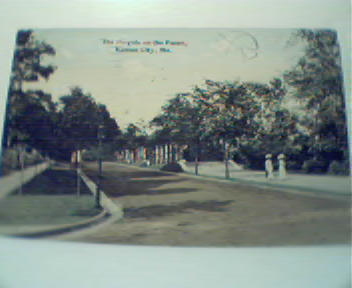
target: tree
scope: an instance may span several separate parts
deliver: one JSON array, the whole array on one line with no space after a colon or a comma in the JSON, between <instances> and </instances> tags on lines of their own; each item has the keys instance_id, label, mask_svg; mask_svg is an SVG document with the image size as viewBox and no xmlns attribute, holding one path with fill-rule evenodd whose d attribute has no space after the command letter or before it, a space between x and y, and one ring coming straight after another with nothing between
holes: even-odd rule
<instances>
[{"instance_id":1,"label":"tree","mask_svg":"<svg viewBox=\"0 0 352 288\"><path fill-rule=\"evenodd\" d=\"M282 153L288 146L292 137L296 132L295 117L286 109L282 105L286 90L281 79L275 78L268 84L264 83L246 82L225 82L206 80L207 89L203 90L199 88L197 97L198 101L207 111L207 135L213 135L213 139L221 139L222 147L224 151L225 168L225 176L229 178L228 165L231 150L234 157L241 161L246 160L249 166L255 168L261 168L265 153Z\"/></svg>"},{"instance_id":2,"label":"tree","mask_svg":"<svg viewBox=\"0 0 352 288\"><path fill-rule=\"evenodd\" d=\"M59 123L60 131L59 136L61 147L70 152L94 146L97 144L97 140L98 130L101 129L105 143L114 141L116 137L120 134L119 128L115 120L111 118L106 106L95 102L93 98L88 92L86 95L80 87L72 87L69 95L62 96L60 100L62 104L62 108L59 112Z\"/></svg>"},{"instance_id":3,"label":"tree","mask_svg":"<svg viewBox=\"0 0 352 288\"><path fill-rule=\"evenodd\" d=\"M134 150L141 146L145 145L147 140L147 136L145 132L139 127L131 123L130 123L126 129L125 133L123 135L124 139L125 137L126 144L126 148Z\"/></svg>"},{"instance_id":4,"label":"tree","mask_svg":"<svg viewBox=\"0 0 352 288\"><path fill-rule=\"evenodd\" d=\"M19 140L28 144L29 146L34 147L42 152L49 153L54 145L56 145L56 141L57 119L56 107L54 103L50 103L53 107L46 108L40 100L44 96L51 96L40 91L27 91L26 93L30 97L24 97L20 103L16 103L16 108L12 118L12 140L14 144ZM34 93L38 95L35 97L31 97Z\"/></svg>"},{"instance_id":5,"label":"tree","mask_svg":"<svg viewBox=\"0 0 352 288\"><path fill-rule=\"evenodd\" d=\"M344 97L340 53L336 31L326 30L315 30L301 29L294 34L296 38L306 42L305 55L300 58L296 66L291 70L286 72L284 76L287 83L296 90L295 96L302 102L305 109L306 117L302 117L302 124L306 129L310 138L308 145L311 147L310 151L316 159L322 159L330 161L337 160L348 159L347 127L345 111Z\"/></svg>"},{"instance_id":6,"label":"tree","mask_svg":"<svg viewBox=\"0 0 352 288\"><path fill-rule=\"evenodd\" d=\"M151 125L158 127L160 128L154 135L158 137L160 144L169 144L172 142L177 144L190 146L193 151L195 162L195 174L198 175L199 150L200 150L201 139L204 129L205 117L203 107L192 98L192 93L179 93L173 98L169 100L167 104L162 107L162 113L151 121Z\"/></svg>"},{"instance_id":7,"label":"tree","mask_svg":"<svg viewBox=\"0 0 352 288\"><path fill-rule=\"evenodd\" d=\"M110 113L105 105L97 103L97 107L98 111L98 116L101 122L101 124L103 128L104 142L107 143L111 143L111 144L115 142L117 135L118 137L121 133L119 126L115 119L111 117Z\"/></svg>"},{"instance_id":8,"label":"tree","mask_svg":"<svg viewBox=\"0 0 352 288\"><path fill-rule=\"evenodd\" d=\"M228 159L235 157L254 169L262 168L265 154L270 153L277 154L297 149L296 136L299 136L296 125L297 117L282 105L286 94L286 89L282 80L276 77L268 83L217 81L205 80L205 89L195 85L191 93L179 93L162 107L162 113L153 119L152 124L160 128L153 135L163 144L168 141L193 146L195 165L195 172L198 173L198 163L200 156L204 159L211 159L210 153L221 151L217 156L222 153L225 161L225 177L229 177ZM300 141L305 138L300 137Z\"/></svg>"},{"instance_id":9,"label":"tree","mask_svg":"<svg viewBox=\"0 0 352 288\"><path fill-rule=\"evenodd\" d=\"M18 141L30 143L28 144L39 149L48 151L53 137L53 120L56 109L50 95L40 90L24 90L23 84L27 82L33 82L37 81L41 78L48 80L49 76L55 71L55 67L51 64L46 66L42 64L42 58L46 55L55 55L55 51L53 47L43 41L36 40L32 30L20 30L17 35L16 42L16 47L14 55L9 91L7 111L7 117L5 121L4 146L10 146Z\"/></svg>"},{"instance_id":10,"label":"tree","mask_svg":"<svg viewBox=\"0 0 352 288\"><path fill-rule=\"evenodd\" d=\"M166 144L171 141L176 143L185 144L188 140L189 135L187 135L189 131L189 119L191 107L191 104L188 99L186 94L179 93L175 97L171 99L161 108L162 112L151 121L151 125L162 128L154 135L158 136L160 144Z\"/></svg>"}]
</instances>

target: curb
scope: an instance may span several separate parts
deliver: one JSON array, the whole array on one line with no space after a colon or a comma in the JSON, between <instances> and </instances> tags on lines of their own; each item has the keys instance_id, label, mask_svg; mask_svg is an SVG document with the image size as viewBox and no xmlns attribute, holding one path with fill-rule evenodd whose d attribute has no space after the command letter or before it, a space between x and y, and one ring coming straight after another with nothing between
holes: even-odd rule
<instances>
[{"instance_id":1,"label":"curb","mask_svg":"<svg viewBox=\"0 0 352 288\"><path fill-rule=\"evenodd\" d=\"M106 210L113 216L118 220L123 218L123 208L121 204L119 203L117 204L107 197L105 193L101 190L100 189L101 203L101 204L105 210ZM96 191L97 187L95 183L81 170L80 173L81 178L94 196L96 195Z\"/></svg>"},{"instance_id":2,"label":"curb","mask_svg":"<svg viewBox=\"0 0 352 288\"><path fill-rule=\"evenodd\" d=\"M87 220L72 224L66 224L47 229L43 229L42 231L30 232L15 234L11 234L7 236L17 237L36 238L55 235L70 232L88 227L99 223L103 221L111 215L105 210L104 209L101 213Z\"/></svg>"}]
</instances>

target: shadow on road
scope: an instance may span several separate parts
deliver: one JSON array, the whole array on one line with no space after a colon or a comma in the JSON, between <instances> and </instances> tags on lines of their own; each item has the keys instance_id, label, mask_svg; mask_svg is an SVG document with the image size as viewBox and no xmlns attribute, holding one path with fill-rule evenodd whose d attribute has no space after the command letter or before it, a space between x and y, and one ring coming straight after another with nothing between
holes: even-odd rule
<instances>
[{"instance_id":1,"label":"shadow on road","mask_svg":"<svg viewBox=\"0 0 352 288\"><path fill-rule=\"evenodd\" d=\"M144 207L134 208L128 208L124 209L124 218L148 218L164 216L170 215L178 213L189 213L193 210L198 210L210 212L222 212L227 210L226 206L234 202L233 200L223 201L219 201L212 200L208 201L201 201L203 202L195 201L188 201L172 205L153 205Z\"/></svg>"},{"instance_id":2,"label":"shadow on road","mask_svg":"<svg viewBox=\"0 0 352 288\"><path fill-rule=\"evenodd\" d=\"M131 170L123 171L122 169L114 170L115 171L109 170L104 172L101 185L102 185L102 189L108 196L115 197L147 195L156 195L185 193L196 192L198 189L190 188L178 188L158 189L163 185L174 183L179 183L187 180L171 174L160 173L156 171L129 171ZM97 171L89 168L84 170L89 177L95 182L97 181Z\"/></svg>"}]
</instances>

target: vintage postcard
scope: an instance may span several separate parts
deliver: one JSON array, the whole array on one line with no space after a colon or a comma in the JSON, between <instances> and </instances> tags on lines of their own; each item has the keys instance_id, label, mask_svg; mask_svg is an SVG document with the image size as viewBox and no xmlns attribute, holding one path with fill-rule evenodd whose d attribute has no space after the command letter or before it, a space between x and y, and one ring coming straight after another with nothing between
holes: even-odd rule
<instances>
[{"instance_id":1,"label":"vintage postcard","mask_svg":"<svg viewBox=\"0 0 352 288\"><path fill-rule=\"evenodd\" d=\"M222 247L315 245L320 244L349 244L351 235L350 194L351 186L344 85L338 34L333 30L323 29L213 29L22 29L17 34L8 97L2 147L0 209L0 233L6 235L96 243L145 245Z\"/></svg>"}]
</instances>

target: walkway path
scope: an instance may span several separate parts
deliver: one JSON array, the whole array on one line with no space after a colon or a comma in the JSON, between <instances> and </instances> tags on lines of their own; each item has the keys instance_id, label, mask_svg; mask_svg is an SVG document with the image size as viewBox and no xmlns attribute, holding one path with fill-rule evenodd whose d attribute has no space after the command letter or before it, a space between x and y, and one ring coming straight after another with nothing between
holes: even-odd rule
<instances>
[{"instance_id":1,"label":"walkway path","mask_svg":"<svg viewBox=\"0 0 352 288\"><path fill-rule=\"evenodd\" d=\"M351 195L351 177L347 176L314 175L296 174L289 173L285 179L280 179L276 177L273 179L269 180L265 178L265 171L238 170L237 168L230 165L230 176L233 181L241 181L245 183L258 184L265 186L293 189L305 192L315 193L317 195L324 195L322 194L341 196ZM204 162L199 167L199 175L224 178L225 172L224 164L220 162ZM194 173L194 163L187 163L185 167L186 172L192 174Z\"/></svg>"}]
</instances>

